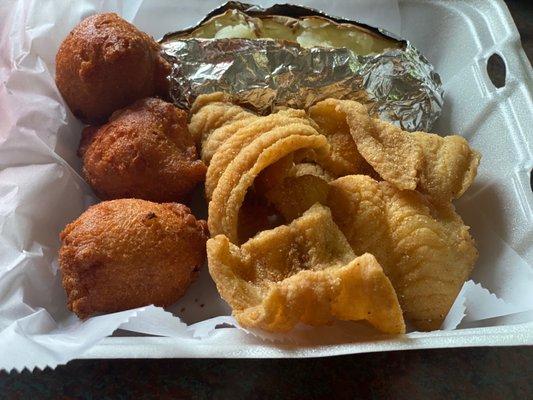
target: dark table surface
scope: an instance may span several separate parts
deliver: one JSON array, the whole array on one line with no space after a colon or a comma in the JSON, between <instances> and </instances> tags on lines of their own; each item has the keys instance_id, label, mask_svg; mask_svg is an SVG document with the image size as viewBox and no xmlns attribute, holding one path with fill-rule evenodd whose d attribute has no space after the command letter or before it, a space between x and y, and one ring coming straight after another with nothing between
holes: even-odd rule
<instances>
[{"instance_id":1,"label":"dark table surface","mask_svg":"<svg viewBox=\"0 0 533 400\"><path fill-rule=\"evenodd\" d=\"M74 361L53 370L5 374L0 372L0 399L124 399L129 398L194 399L343 399L366 398L401 399L533 399L533 347L481 348L424 350L379 353L316 359L286 360L210 360L194 359L154 360L92 360ZM520 32L523 46L531 61L533 57L533 2L526 0L508 0L508 5ZM496 64L493 73L497 75L502 73Z\"/></svg>"}]
</instances>

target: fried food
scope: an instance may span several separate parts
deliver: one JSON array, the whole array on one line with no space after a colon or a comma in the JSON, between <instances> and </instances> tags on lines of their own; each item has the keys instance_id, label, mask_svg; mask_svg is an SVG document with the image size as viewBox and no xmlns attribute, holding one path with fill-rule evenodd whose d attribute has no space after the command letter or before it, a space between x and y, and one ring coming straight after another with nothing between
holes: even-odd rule
<instances>
[{"instance_id":1,"label":"fried food","mask_svg":"<svg viewBox=\"0 0 533 400\"><path fill-rule=\"evenodd\" d=\"M291 154L291 159L283 159L265 169L258 177L254 183L254 190L264 196L268 201L283 217L285 221L289 222L300 216L313 205L317 203L325 204L328 196L329 188L328 182L333 180L330 174L317 164L309 163L301 163L295 164L293 160L298 157Z\"/></svg>"},{"instance_id":2,"label":"fried food","mask_svg":"<svg viewBox=\"0 0 533 400\"><path fill-rule=\"evenodd\" d=\"M269 204L262 196L258 196L254 191L248 191L239 212L238 221L238 233L239 243L243 243L257 234L262 231L272 229L286 222L273 205Z\"/></svg>"},{"instance_id":3,"label":"fried food","mask_svg":"<svg viewBox=\"0 0 533 400\"><path fill-rule=\"evenodd\" d=\"M221 173L238 151L256 137L273 128L296 123L301 123L311 126L325 136L330 144L330 151L317 154L311 149L303 149L298 152L297 162L312 162L317 163L331 175L336 177L356 172L364 172L372 169L357 152L355 145L348 129L342 130L336 130L336 125L340 120L346 122L339 117L335 119L326 117L331 109L327 107L315 106L317 121L323 124L323 129L304 111L287 108L283 108L267 116L258 116L232 103L229 95L218 92L212 94L199 96L193 105L191 112L192 116L189 128L197 141L201 141L201 156L206 165L216 164L208 173L206 188L206 196L209 200ZM352 156L357 158L356 162L351 161Z\"/></svg>"},{"instance_id":4,"label":"fried food","mask_svg":"<svg viewBox=\"0 0 533 400\"><path fill-rule=\"evenodd\" d=\"M295 171L294 156L296 152L290 154L265 168L257 177L254 182L254 190L258 195L263 196L269 191L280 186L287 177L294 175Z\"/></svg>"},{"instance_id":5,"label":"fried food","mask_svg":"<svg viewBox=\"0 0 533 400\"><path fill-rule=\"evenodd\" d=\"M186 206L175 203L159 204L137 199L123 199L103 202L91 207L76 220L69 224L60 235L62 243L59 256L59 263L63 278L62 282L68 296L68 307L82 319L98 313L113 312L153 304L166 307L178 300L184 293L197 274L198 270L205 260L205 246L208 235L205 221L197 221Z\"/></svg>"},{"instance_id":6,"label":"fried food","mask_svg":"<svg viewBox=\"0 0 533 400\"><path fill-rule=\"evenodd\" d=\"M258 117L250 113L242 113L234 118L231 122L225 124L208 135L202 143L201 158L207 166L210 164L211 160L216 152L225 142L228 139L235 134L241 129L244 128Z\"/></svg>"},{"instance_id":7,"label":"fried food","mask_svg":"<svg viewBox=\"0 0 533 400\"><path fill-rule=\"evenodd\" d=\"M334 99L326 99L309 108L308 112L310 117L316 122L319 127L320 132L326 136L331 147L331 155L320 162L323 166L337 177L360 173L370 168L368 164L359 153L346 121L346 114L338 109L338 102Z\"/></svg>"},{"instance_id":8,"label":"fried food","mask_svg":"<svg viewBox=\"0 0 533 400\"><path fill-rule=\"evenodd\" d=\"M208 165L216 150L231 136L239 129L245 126L251 121L259 117L237 105L232 104L228 95L220 92L210 94L201 95L196 99L191 109L191 120L189 124L189 130L196 144L201 144L201 159Z\"/></svg>"},{"instance_id":9,"label":"fried food","mask_svg":"<svg viewBox=\"0 0 533 400\"><path fill-rule=\"evenodd\" d=\"M87 17L72 30L62 43L56 56L56 83L58 88L74 115L86 123L93 124L104 123L113 112L130 104L139 99L150 96L159 95L165 97L169 94L167 77L170 72L170 65L159 54L160 46L150 37L114 13L105 13Z\"/></svg>"},{"instance_id":10,"label":"fried food","mask_svg":"<svg viewBox=\"0 0 533 400\"><path fill-rule=\"evenodd\" d=\"M310 108L308 116L302 110L284 109L267 116L240 117L244 111L231 103L222 95L218 94L202 100L197 109L199 131L204 131L204 144L215 138L206 180L206 197L210 200L208 222L212 235L219 235L212 250L225 259L240 252L263 237L265 228L274 232L283 227L272 229L276 224L298 221L317 203L328 205L333 210L334 218L356 255L370 254L377 259L396 290L405 315L419 330L438 329L462 286L469 275L477 257L477 251L465 225L454 210L451 200L460 196L474 180L480 156L471 149L463 138L452 136L444 138L423 132L409 133L370 116L364 106L354 101L327 99ZM239 255L239 271L250 267L256 249ZM255 297L254 320L272 311ZM254 323L241 306L241 318L245 324L271 329L270 322ZM301 284L291 276L284 276L281 286ZM334 176L352 174L333 181ZM250 205L244 197L256 199ZM277 219L275 223L269 220L274 214ZM272 265L263 260L261 265Z\"/></svg>"},{"instance_id":11,"label":"fried food","mask_svg":"<svg viewBox=\"0 0 533 400\"><path fill-rule=\"evenodd\" d=\"M233 153L231 162L224 169L215 165L215 157L226 153L221 149L232 140L236 140L237 135L232 136L214 156L207 172L206 191L208 186L214 187L209 207L208 225L212 235L225 234L233 244L238 242L238 220L239 210L246 194L261 171L282 158L300 149L307 148L325 152L329 151L328 141L311 126L304 123L295 123L278 126L271 121L252 128L249 135L256 138L238 151ZM219 168L222 172L216 186L212 184L209 178L213 168ZM261 132L257 136L255 132Z\"/></svg>"},{"instance_id":12,"label":"fried food","mask_svg":"<svg viewBox=\"0 0 533 400\"><path fill-rule=\"evenodd\" d=\"M421 148L424 162L423 167L419 172L419 181L417 188L420 192L425 193L436 199L443 201L449 201L461 197L464 193L472 184L477 174L477 170L480 160L480 154L470 148L467 141L463 137L455 135L443 137L433 134L422 132L414 132L413 136Z\"/></svg>"},{"instance_id":13,"label":"fried food","mask_svg":"<svg viewBox=\"0 0 533 400\"><path fill-rule=\"evenodd\" d=\"M460 197L472 183L476 175L480 157L478 153L470 148L467 142L464 138L455 135L444 137L423 132L406 132L389 123L370 116L366 108L361 104L354 101L329 99L333 103L337 103L336 110L345 114L347 123L358 150L361 155L383 179L391 183L400 189L416 190L429 195L435 199L442 202L450 201Z\"/></svg>"},{"instance_id":14,"label":"fried food","mask_svg":"<svg viewBox=\"0 0 533 400\"><path fill-rule=\"evenodd\" d=\"M346 320L365 320L382 332L395 334L405 332L405 326L398 300L390 282L373 256L368 254L355 258L350 246L331 218L331 214L326 207L316 205L291 224L260 233L240 247L234 246L226 236L219 235L208 241L207 246L210 273L216 283L219 293L232 307L234 316L243 327L258 328L274 332L287 332L300 322L311 325L320 325L329 323L335 319Z\"/></svg>"},{"instance_id":15,"label":"fried food","mask_svg":"<svg viewBox=\"0 0 533 400\"><path fill-rule=\"evenodd\" d=\"M299 163L295 164L291 171L293 177L298 177L306 175L310 175L318 177L327 182L334 180L334 177L320 166L320 165L312 163Z\"/></svg>"},{"instance_id":16,"label":"fried food","mask_svg":"<svg viewBox=\"0 0 533 400\"><path fill-rule=\"evenodd\" d=\"M400 190L388 182L378 182L367 176L358 175L340 178L330 184L331 188L328 199L335 221L345 236L356 254L370 253L375 256L394 286L406 318L413 323L416 328L422 330L432 330L440 327L462 286L470 274L477 258L477 251L467 227L456 213L452 204L448 202L440 203L415 191Z\"/></svg>"},{"instance_id":17,"label":"fried food","mask_svg":"<svg viewBox=\"0 0 533 400\"><path fill-rule=\"evenodd\" d=\"M270 165L262 171L254 181L254 191L260 195L264 195L269 191L283 185L283 181L289 178L294 178L306 175L312 175L320 178L328 182L334 179L331 175L322 169L319 165L312 163L296 163L300 149Z\"/></svg>"},{"instance_id":18,"label":"fried food","mask_svg":"<svg viewBox=\"0 0 533 400\"><path fill-rule=\"evenodd\" d=\"M247 122L241 127L234 132L219 145L210 161L209 167L207 172L205 190L207 199L211 199L213 192L218 184L220 178L228 166L242 149L261 136L276 128L281 130L285 127L289 129L300 126L311 126L311 122L306 117L304 111L300 110L287 109L264 117L259 117ZM226 129L226 125L213 132L212 136L216 136L220 129ZM315 129L314 133L319 134Z\"/></svg>"},{"instance_id":19,"label":"fried food","mask_svg":"<svg viewBox=\"0 0 533 400\"><path fill-rule=\"evenodd\" d=\"M83 172L88 182L101 199L137 198L160 202L177 201L183 200L195 186L205 178L206 168L202 161L198 160L195 146L187 129L187 114L173 105L154 98L140 100L128 107L114 113L108 123L99 127L91 127L84 130L79 152L83 159Z\"/></svg>"},{"instance_id":20,"label":"fried food","mask_svg":"<svg viewBox=\"0 0 533 400\"><path fill-rule=\"evenodd\" d=\"M291 221L299 217L313 205L316 203L326 204L329 191L329 186L327 181L320 177L312 174L305 174L300 176L293 176L285 178L281 184L275 186L265 193L265 197L280 213L286 221Z\"/></svg>"}]
</instances>

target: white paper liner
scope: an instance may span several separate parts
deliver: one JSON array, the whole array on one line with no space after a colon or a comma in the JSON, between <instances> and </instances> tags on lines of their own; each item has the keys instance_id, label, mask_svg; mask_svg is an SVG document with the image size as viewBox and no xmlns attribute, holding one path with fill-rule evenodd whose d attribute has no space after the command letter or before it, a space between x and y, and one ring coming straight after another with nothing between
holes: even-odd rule
<instances>
[{"instance_id":1,"label":"white paper liner","mask_svg":"<svg viewBox=\"0 0 533 400\"><path fill-rule=\"evenodd\" d=\"M375 340L388 336L378 334L365 323L338 322L330 326L312 328L300 325L291 334L279 335L248 329L249 336L243 336L241 328L217 330L220 326L237 326L228 306L219 296L205 266L183 299L167 310L152 306L79 320L65 308L65 298L57 268L58 235L66 224L77 217L90 205L98 201L80 176L80 161L76 153L82 126L65 106L54 84L54 57L60 42L81 19L96 12L116 11L156 38L169 31L193 24L222 1L93 1L33 3L21 1L5 0L0 3L0 218L0 369L15 370L54 367L79 356L118 328L143 334L181 338L209 339L211 346L230 337L242 338L244 345L254 338L269 340L273 343L286 342L313 345ZM462 200L459 208L477 241L481 257L472 277L476 283L466 283L442 328L489 326L532 321L531 263L504 241L490 223L491 210L480 210L479 205L486 191L474 189L475 194ZM356 17L362 22L380 26L394 33L401 33L398 4L395 0L360 0ZM350 16L354 6L344 2L316 1L299 1L336 15ZM268 6L276 1L260 2Z\"/></svg>"},{"instance_id":2,"label":"white paper liner","mask_svg":"<svg viewBox=\"0 0 533 400\"><path fill-rule=\"evenodd\" d=\"M156 307L152 305L147 307L139 313L131 318L126 322L120 325L119 329L127 330L133 332L142 333L148 335L171 337L188 337L187 328L187 324L182 322L170 312L166 311L160 307Z\"/></svg>"},{"instance_id":3,"label":"white paper liner","mask_svg":"<svg viewBox=\"0 0 533 400\"><path fill-rule=\"evenodd\" d=\"M507 303L475 282L469 280L463 286L447 316L441 328L444 330L454 330L463 322L479 321L490 318L519 313L530 309L530 307L523 308L514 304Z\"/></svg>"}]
</instances>

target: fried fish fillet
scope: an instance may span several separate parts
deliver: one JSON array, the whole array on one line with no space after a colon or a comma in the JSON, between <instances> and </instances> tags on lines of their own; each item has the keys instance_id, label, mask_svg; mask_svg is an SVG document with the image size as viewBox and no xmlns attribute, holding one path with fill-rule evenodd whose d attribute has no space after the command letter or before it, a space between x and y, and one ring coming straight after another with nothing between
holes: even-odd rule
<instances>
[{"instance_id":1,"label":"fried fish fillet","mask_svg":"<svg viewBox=\"0 0 533 400\"><path fill-rule=\"evenodd\" d=\"M211 157L206 180L206 197L210 199L208 224L212 235L217 237L210 242L214 277L223 297L231 304L243 325L278 331L289 329L300 321L313 324L331 317L306 316L311 313L299 299L304 298L316 308L324 307L316 292L306 290L307 281L312 282L326 296L336 296L333 282L340 278L338 265L333 275L315 259L307 260L311 250L307 248L306 268L300 271L283 251L273 246L262 248L263 239L284 231L283 225L267 231L272 213L262 202L266 200L280 215L276 225L282 220L294 224L305 219L314 203L331 206L335 220L355 253L365 258L364 265L380 263L397 293L405 315L418 329L429 330L440 326L462 285L469 275L477 257L477 251L465 225L450 202L464 193L475 177L479 156L463 138L456 136L442 137L422 132L409 133L369 115L365 107L354 101L329 99L312 106L307 116L302 110L284 109L267 116L250 116L219 94L202 100L196 109L197 123L207 145L213 139L206 157ZM249 204L244 200L252 194L259 200ZM260 274L282 274L263 279ZM241 305L239 297L252 295ZM317 267L322 275L308 274ZM282 273L286 267L297 273ZM332 182L335 176L349 174Z\"/></svg>"},{"instance_id":2,"label":"fried fish fillet","mask_svg":"<svg viewBox=\"0 0 533 400\"><path fill-rule=\"evenodd\" d=\"M289 222L299 217L315 203L326 204L330 187L328 183L334 179L323 168L316 164L308 163L300 163L298 164L293 164L291 168L285 167L284 175L277 178L267 189L261 192L271 205L284 217L285 221Z\"/></svg>"},{"instance_id":3,"label":"fried fish fillet","mask_svg":"<svg viewBox=\"0 0 533 400\"><path fill-rule=\"evenodd\" d=\"M220 92L216 92L211 94L201 95L196 99L191 108L191 119L189 125L189 130L193 138L197 145L202 145L201 158L208 165L211 158L221 144L240 128L245 126L250 121L259 117L237 105L233 104L229 95Z\"/></svg>"},{"instance_id":4,"label":"fried fish fillet","mask_svg":"<svg viewBox=\"0 0 533 400\"><path fill-rule=\"evenodd\" d=\"M371 168L358 151L355 143L351 135L346 119L346 114L337 108L338 102L334 99L326 99L309 108L308 112L311 119L315 121L319 127L320 132L326 136L331 146L331 156L321 161L325 168L337 177L361 173Z\"/></svg>"},{"instance_id":5,"label":"fried fish fillet","mask_svg":"<svg viewBox=\"0 0 533 400\"><path fill-rule=\"evenodd\" d=\"M201 155L202 160L208 165L218 149L231 137L241 129L246 127L253 121L260 117L250 113L243 112L225 124L211 132L202 142Z\"/></svg>"},{"instance_id":6,"label":"fried fish fillet","mask_svg":"<svg viewBox=\"0 0 533 400\"><path fill-rule=\"evenodd\" d=\"M335 221L348 240L355 254L371 253L375 256L394 286L406 318L412 322L417 329L426 330L438 329L448 312L463 284L468 279L477 258L477 251L468 228L456 213L452 204L448 202L436 202L432 199L415 191L400 190L388 182L378 182L367 176L358 175L342 177L332 182L328 198L328 204L331 208Z\"/></svg>"},{"instance_id":7,"label":"fried fish fillet","mask_svg":"<svg viewBox=\"0 0 533 400\"><path fill-rule=\"evenodd\" d=\"M314 149L319 152L329 152L329 146L324 136L319 134L312 126L302 123L294 123L284 126L278 126L274 123L270 123L257 125L258 130L254 128L249 135L254 138L250 143L234 153L230 163L224 168L220 168L222 172L213 191L208 210L209 214L208 221L209 228L212 235L223 234L227 236L232 243L238 242L238 214L247 191L252 187L255 179L265 168L299 149ZM219 154L224 154L221 149L214 157L208 169L208 177L211 168L218 168L215 164L215 157ZM258 131L262 134L254 135Z\"/></svg>"},{"instance_id":8,"label":"fried fish fillet","mask_svg":"<svg viewBox=\"0 0 533 400\"><path fill-rule=\"evenodd\" d=\"M334 319L347 320L365 320L382 332L395 334L406 332L403 317L394 289L374 257L368 253L356 258L344 237L332 220L330 211L325 206L315 205L301 217L290 224L260 233L240 247L231 243L225 235L219 235L208 241L207 246L210 273L216 283L219 293L232 307L234 316L243 327L258 328L274 332L287 332L300 322L312 325L328 324Z\"/></svg>"},{"instance_id":9,"label":"fried fish fillet","mask_svg":"<svg viewBox=\"0 0 533 400\"><path fill-rule=\"evenodd\" d=\"M472 183L476 175L480 157L479 153L471 149L465 139L455 135L443 137L425 132L407 132L389 123L370 116L366 108L361 104L354 101L329 99L328 102L337 104L335 110L344 114L351 134L359 152L362 156L384 180L389 182L400 189L416 190L442 202L449 201L460 197Z\"/></svg>"},{"instance_id":10,"label":"fried fish fillet","mask_svg":"<svg viewBox=\"0 0 533 400\"><path fill-rule=\"evenodd\" d=\"M297 130L301 127L308 127L307 131L313 131L314 134L318 134L311 121L307 118L303 110L286 109L270 115L257 118L249 122L235 132L222 143L212 157L207 171L205 188L206 194L206 198L210 199L222 175L228 166L243 149L255 140L275 129L279 131L286 129L290 132ZM217 131L213 131L213 135L216 135ZM224 126L218 129L223 129L227 126Z\"/></svg>"},{"instance_id":11,"label":"fried fish fillet","mask_svg":"<svg viewBox=\"0 0 533 400\"><path fill-rule=\"evenodd\" d=\"M327 182L321 178L314 175L303 175L301 176L287 177L283 182L265 193L266 198L280 213L286 221L291 221L299 217L315 203L326 204L329 191L329 186Z\"/></svg>"},{"instance_id":12,"label":"fried fish fillet","mask_svg":"<svg viewBox=\"0 0 533 400\"><path fill-rule=\"evenodd\" d=\"M400 189L416 190L440 201L450 201L460 197L472 183L477 172L480 155L469 147L466 139L455 135L445 137L423 132L406 132L388 122L382 121L370 115L364 105L352 100L326 99L309 108L309 115L301 113L297 117L314 127L327 138L331 150L318 156L311 150L303 153L302 161L314 161L335 177L356 173L379 177L393 184ZM238 106L231 103L226 95L218 93L200 99L198 105L194 108L190 126L196 134L204 137L202 159L207 162L211 161L218 149L225 150L220 152L226 160L217 168L212 171L218 176L234 154L223 145L235 135L250 135L249 125L254 122L260 124L267 123L265 119L273 115L280 116L280 112L262 117L256 116ZM286 109L281 112L297 113L297 110ZM209 199L213 187L207 190ZM248 133L240 133L248 128ZM239 143L240 138L232 143Z\"/></svg>"},{"instance_id":13,"label":"fried fish fillet","mask_svg":"<svg viewBox=\"0 0 533 400\"><path fill-rule=\"evenodd\" d=\"M288 176L292 176L295 170L294 153L292 153L270 165L262 171L254 181L254 191L260 196L264 196L267 192L280 186Z\"/></svg>"},{"instance_id":14,"label":"fried fish fillet","mask_svg":"<svg viewBox=\"0 0 533 400\"><path fill-rule=\"evenodd\" d=\"M266 199L261 196L259 196L252 190L247 193L239 212L238 221L238 233L239 243L243 243L261 231L272 229L286 222L273 205L268 203Z\"/></svg>"},{"instance_id":15,"label":"fried fish fillet","mask_svg":"<svg viewBox=\"0 0 533 400\"><path fill-rule=\"evenodd\" d=\"M264 169L254 182L254 190L259 194L263 196L272 191L279 191L283 193L282 186L290 190L289 185L283 183L284 181L290 179L296 182L295 178L300 178L306 176L313 176L325 182L329 182L335 179L318 164L306 162L302 163L295 163L296 154L299 152L297 151ZM310 204L308 208L316 202ZM290 193L286 194L290 196Z\"/></svg>"},{"instance_id":16,"label":"fried fish fillet","mask_svg":"<svg viewBox=\"0 0 533 400\"><path fill-rule=\"evenodd\" d=\"M327 171L319 165L314 163L296 163L292 168L290 172L290 176L299 177L303 176L310 175L320 178L327 182L334 180L334 177Z\"/></svg>"},{"instance_id":17,"label":"fried fish fillet","mask_svg":"<svg viewBox=\"0 0 533 400\"><path fill-rule=\"evenodd\" d=\"M356 173L364 173L372 169L360 155L357 150L346 123L346 119L343 113L335 111L334 103L327 100L322 102L311 108L309 116L304 110L297 110L285 107L267 116L259 116L231 102L231 96L219 92L211 94L198 96L191 110L191 120L189 124L189 130L198 143L201 142L201 158L207 164L215 163L220 164L211 171L216 172L214 182L215 187L217 178L238 150L255 137L276 126L283 126L295 122L309 125L325 136L330 145L330 151L318 154L311 149L300 151L296 161L317 163L331 175L335 177ZM206 184L208 200L214 188L211 184ZM208 183L213 179L207 178Z\"/></svg>"}]
</instances>

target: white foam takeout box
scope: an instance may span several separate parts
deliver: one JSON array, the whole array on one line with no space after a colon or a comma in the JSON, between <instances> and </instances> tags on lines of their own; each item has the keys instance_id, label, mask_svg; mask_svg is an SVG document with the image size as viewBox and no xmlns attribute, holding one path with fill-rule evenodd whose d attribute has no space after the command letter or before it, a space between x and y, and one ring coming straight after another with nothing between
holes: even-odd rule
<instances>
[{"instance_id":1,"label":"white foam takeout box","mask_svg":"<svg viewBox=\"0 0 533 400\"><path fill-rule=\"evenodd\" d=\"M480 256L472 277L474 283L463 289L461 302L456 301L453 321L447 320L448 329L425 333L415 332L399 337L358 335L349 338L341 326L331 335L302 332L296 341L263 340L236 328L213 328L228 320L229 308L211 293L215 292L205 269L190 293L172 309L191 328L160 309L150 306L80 322L67 311L57 268L58 232L96 199L79 175L80 163L75 153L82 125L67 110L53 83L55 53L63 38L81 18L99 11L116 11L154 37L193 24L222 1L81 1L74 4L7 0L0 7L0 368L13 369L54 366L75 358L252 357L308 357L423 348L524 345L533 343L533 193L529 182L533 162L533 109L531 96L533 81L531 66L522 49L518 32L503 1L470 0L464 1L381 0L377 1L299 1L332 14L382 27L411 41L430 61L441 76L445 92L444 109L432 131L443 133L460 133L483 155L477 181L456 205L477 242ZM504 87L495 88L486 69L489 56L499 54L506 67ZM214 316L220 319L201 324ZM212 297L201 297L208 290Z\"/></svg>"}]
</instances>

